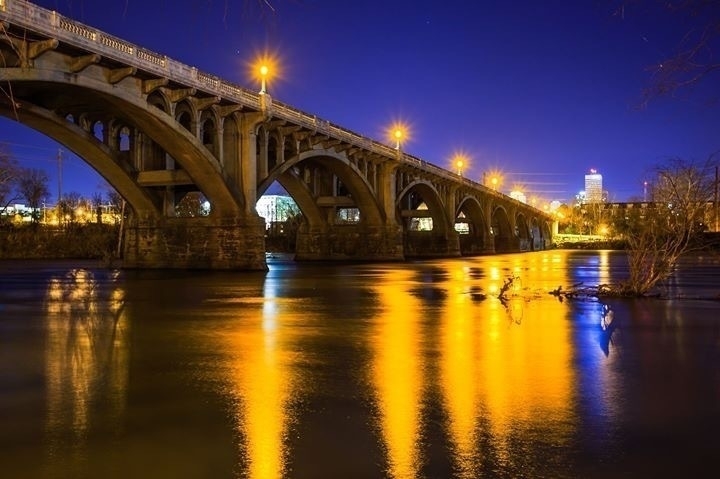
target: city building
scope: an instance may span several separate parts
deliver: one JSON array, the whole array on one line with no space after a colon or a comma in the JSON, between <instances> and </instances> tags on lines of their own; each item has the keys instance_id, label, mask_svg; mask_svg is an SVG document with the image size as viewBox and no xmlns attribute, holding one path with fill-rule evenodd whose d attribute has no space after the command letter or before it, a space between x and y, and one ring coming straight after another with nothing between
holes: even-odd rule
<instances>
[{"instance_id":1,"label":"city building","mask_svg":"<svg viewBox=\"0 0 720 479\"><path fill-rule=\"evenodd\" d=\"M287 221L289 217L297 212L297 206L290 196L276 195L264 195L256 202L256 210L259 215L265 219L266 223L266 229L270 229L275 224Z\"/></svg>"},{"instance_id":2,"label":"city building","mask_svg":"<svg viewBox=\"0 0 720 479\"><path fill-rule=\"evenodd\" d=\"M591 169L589 173L585 175L585 189L584 202L591 203L598 203L603 201L603 196L602 175L598 173L596 169Z\"/></svg>"}]
</instances>

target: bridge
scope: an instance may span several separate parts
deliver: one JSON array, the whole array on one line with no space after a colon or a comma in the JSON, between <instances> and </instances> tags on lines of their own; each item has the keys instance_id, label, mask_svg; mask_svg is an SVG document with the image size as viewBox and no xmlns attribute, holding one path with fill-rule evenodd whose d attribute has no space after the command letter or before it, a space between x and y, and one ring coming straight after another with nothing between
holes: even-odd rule
<instances>
[{"instance_id":1,"label":"bridge","mask_svg":"<svg viewBox=\"0 0 720 479\"><path fill-rule=\"evenodd\" d=\"M304 217L297 235L296 260L382 261L540 250L550 246L552 219L539 210L454 173L389 146L272 99L268 93L252 91L23 0L0 0L0 85L0 113L56 140L87 162L125 199L131 210L123 231L123 267L132 268L265 269L265 223L255 210L256 201L276 181L294 198ZM179 216L175 205L191 192L200 193L210 203L210 214L192 217Z\"/></svg>"}]
</instances>

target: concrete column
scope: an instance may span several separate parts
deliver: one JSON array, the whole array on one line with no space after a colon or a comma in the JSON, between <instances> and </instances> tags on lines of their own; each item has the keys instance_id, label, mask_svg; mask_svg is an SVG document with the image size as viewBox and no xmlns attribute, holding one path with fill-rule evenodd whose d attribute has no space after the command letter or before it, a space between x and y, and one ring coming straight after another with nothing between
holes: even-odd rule
<instances>
[{"instance_id":1,"label":"concrete column","mask_svg":"<svg viewBox=\"0 0 720 479\"><path fill-rule=\"evenodd\" d=\"M394 226L398 225L396 214L396 203L397 199L396 184L396 177L397 165L390 162L382 163L380 174L377 183L378 185L377 192L381 206L386 215L386 224L390 226Z\"/></svg>"},{"instance_id":2,"label":"concrete column","mask_svg":"<svg viewBox=\"0 0 720 479\"><path fill-rule=\"evenodd\" d=\"M456 217L457 202L456 201L456 193L459 188L457 186L453 185L448 188L445 200L445 209L447 217L450 219L450 227L454 233L454 225Z\"/></svg>"},{"instance_id":3,"label":"concrete column","mask_svg":"<svg viewBox=\"0 0 720 479\"><path fill-rule=\"evenodd\" d=\"M258 159L258 155L256 149L257 142L256 137L256 130L258 126L263 120L263 115L259 113L246 113L241 116L240 123L241 130L240 135L240 162L241 186L243 197L245 204L245 214L257 214L255 208L257 200L257 195L258 161L263 161Z\"/></svg>"},{"instance_id":4,"label":"concrete column","mask_svg":"<svg viewBox=\"0 0 720 479\"><path fill-rule=\"evenodd\" d=\"M254 135L259 139L259 151L256 151L256 180L267 177L268 173L268 168L269 160L268 162L269 137L268 133L264 128Z\"/></svg>"},{"instance_id":5,"label":"concrete column","mask_svg":"<svg viewBox=\"0 0 720 479\"><path fill-rule=\"evenodd\" d=\"M223 124L224 118L219 119L220 122L217 127L216 136L216 157L222 166L224 167L225 163L224 158L224 143L223 139L224 133Z\"/></svg>"}]
</instances>

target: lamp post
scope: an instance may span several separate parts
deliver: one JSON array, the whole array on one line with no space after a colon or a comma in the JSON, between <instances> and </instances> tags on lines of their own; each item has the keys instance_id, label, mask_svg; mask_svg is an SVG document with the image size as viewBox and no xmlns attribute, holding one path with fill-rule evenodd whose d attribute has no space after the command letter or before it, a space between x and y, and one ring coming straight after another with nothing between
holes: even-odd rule
<instances>
[{"instance_id":1,"label":"lamp post","mask_svg":"<svg viewBox=\"0 0 720 479\"><path fill-rule=\"evenodd\" d=\"M266 86L266 78L269 72L267 65L263 64L262 64L259 69L261 78L261 89L259 93L259 94L263 95L267 93Z\"/></svg>"},{"instance_id":2,"label":"lamp post","mask_svg":"<svg viewBox=\"0 0 720 479\"><path fill-rule=\"evenodd\" d=\"M463 168L465 164L463 157L458 155L455 159L455 165L457 170L457 174L460 176L464 175L463 174Z\"/></svg>"},{"instance_id":3,"label":"lamp post","mask_svg":"<svg viewBox=\"0 0 720 479\"><path fill-rule=\"evenodd\" d=\"M396 147L395 145L396 150L400 150L402 137L403 137L403 133L402 129L398 128L394 128L396 129L393 132L393 136L396 141Z\"/></svg>"}]
</instances>

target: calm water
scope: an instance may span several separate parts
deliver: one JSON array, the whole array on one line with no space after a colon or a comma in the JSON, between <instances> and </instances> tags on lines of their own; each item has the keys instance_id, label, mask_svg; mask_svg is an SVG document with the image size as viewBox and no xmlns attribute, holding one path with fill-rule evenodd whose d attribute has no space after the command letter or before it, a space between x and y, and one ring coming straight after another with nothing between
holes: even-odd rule
<instances>
[{"instance_id":1,"label":"calm water","mask_svg":"<svg viewBox=\"0 0 720 479\"><path fill-rule=\"evenodd\" d=\"M275 260L267 273L113 271L78 263L0 263L0 476L8 478L468 478L683 477L717 468L720 434L720 301L706 299L720 294L720 258L700 258L684 261L668 289L682 300L559 301L547 291L581 282L590 286L624 277L624 256L613 252L550 252L384 265L311 265ZM508 302L497 299L498 288L515 276Z\"/></svg>"}]
</instances>

